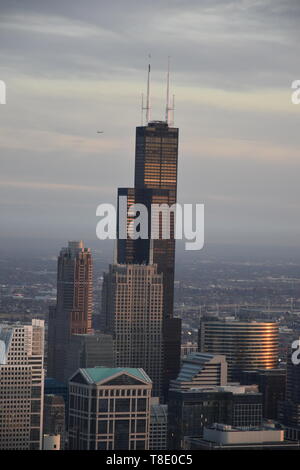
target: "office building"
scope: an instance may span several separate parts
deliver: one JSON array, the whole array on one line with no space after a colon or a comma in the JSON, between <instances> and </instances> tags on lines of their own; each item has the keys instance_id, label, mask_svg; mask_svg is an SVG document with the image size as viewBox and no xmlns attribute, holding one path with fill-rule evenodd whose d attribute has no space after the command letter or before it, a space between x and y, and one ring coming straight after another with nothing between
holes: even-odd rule
<instances>
[{"instance_id":1,"label":"office building","mask_svg":"<svg viewBox=\"0 0 300 470\"><path fill-rule=\"evenodd\" d=\"M185 437L202 436L204 427L214 423L221 423L244 427L255 426L261 426L262 422L262 396L258 392L256 387L232 385L221 387L193 388L188 390L182 389L174 390L170 389L169 393L168 414L168 448L177 450L182 448Z\"/></svg>"},{"instance_id":2,"label":"office building","mask_svg":"<svg viewBox=\"0 0 300 470\"><path fill-rule=\"evenodd\" d=\"M262 393L263 401L263 417L266 419L278 420L278 402L284 400L285 394L286 370L282 368L283 369L252 370L254 371L243 371L241 375L241 383L246 385L257 384L259 392Z\"/></svg>"},{"instance_id":3,"label":"office building","mask_svg":"<svg viewBox=\"0 0 300 470\"><path fill-rule=\"evenodd\" d=\"M71 336L66 353L66 365L64 373L64 381L67 383L71 375L79 368L90 368L98 366L114 367L115 363L114 358L114 347L112 335L104 334L98 332L91 334L76 334Z\"/></svg>"},{"instance_id":4,"label":"office building","mask_svg":"<svg viewBox=\"0 0 300 470\"><path fill-rule=\"evenodd\" d=\"M187 342L181 344L181 359L183 359L191 353L197 352L198 350L198 343L194 342Z\"/></svg>"},{"instance_id":5,"label":"office building","mask_svg":"<svg viewBox=\"0 0 300 470\"><path fill-rule=\"evenodd\" d=\"M230 381L240 381L242 370L271 369L277 368L278 362L278 337L279 331L277 322L227 320L201 321L199 332L199 351L207 353L225 355L228 365L228 377Z\"/></svg>"},{"instance_id":6,"label":"office building","mask_svg":"<svg viewBox=\"0 0 300 470\"><path fill-rule=\"evenodd\" d=\"M292 353L290 350L287 359L286 384L285 399L279 402L278 417L279 421L283 424L286 430L286 436L288 439L300 441L300 364L294 364L292 361Z\"/></svg>"},{"instance_id":7,"label":"office building","mask_svg":"<svg viewBox=\"0 0 300 470\"><path fill-rule=\"evenodd\" d=\"M160 403L158 398L152 398L151 403L150 427L149 446L149 450L167 450L168 424L168 405Z\"/></svg>"},{"instance_id":8,"label":"office building","mask_svg":"<svg viewBox=\"0 0 300 470\"><path fill-rule=\"evenodd\" d=\"M151 121L145 126L136 127L135 170L135 183L134 188L120 188L117 196L127 196L128 206L134 203L142 203L147 207L149 216L149 230L151 234L151 204L166 204L171 207L177 201L177 178L178 156L178 129L170 126L165 121ZM153 240L153 263L157 264L159 273L164 273L164 313L166 317L173 317L173 311L175 254L174 223L174 215L170 217L170 239L162 239L161 234L159 239ZM119 238L118 243L118 262L122 264L134 263L149 263L150 257L150 237L146 240L139 239L135 241L129 238L123 240ZM159 223L158 232L162 229L162 219Z\"/></svg>"},{"instance_id":9,"label":"office building","mask_svg":"<svg viewBox=\"0 0 300 470\"><path fill-rule=\"evenodd\" d=\"M69 340L72 334L84 334L91 333L92 329L92 298L93 290L92 267L92 256L89 248L85 248L82 241L76 242L72 241L68 243L68 247L62 249L58 258L57 279L57 301L56 306L51 306L49 310L48 333L48 360L47 375L60 381L64 381L64 370L66 366L66 357Z\"/></svg>"},{"instance_id":10,"label":"office building","mask_svg":"<svg viewBox=\"0 0 300 470\"><path fill-rule=\"evenodd\" d=\"M174 225L175 221L174 212L170 211L170 218L164 211L154 220L153 204L169 208L175 204L177 200L178 143L179 130L173 126L170 117L171 108L168 95L166 106L166 117L165 121L150 120L150 102L147 98L146 115L146 125L136 127L135 165L134 188L119 188L118 192L117 259L117 264L156 264L158 273L163 275L163 341L164 345L163 382L163 392L166 400L168 392L169 381L176 378L180 365L181 325L181 319L173 319L174 295L175 247ZM126 221L127 233L134 216L127 210L131 204L143 204L148 210L148 239L133 239L127 234L123 237L123 230L119 223L124 215L124 210L120 210L120 196L127 196ZM169 237L163 237L163 229L167 225L169 229ZM148 72L148 97L149 99L150 66ZM150 240L151 230L156 231L157 235Z\"/></svg>"},{"instance_id":11,"label":"office building","mask_svg":"<svg viewBox=\"0 0 300 470\"><path fill-rule=\"evenodd\" d=\"M216 423L203 429L203 438L192 437L188 437L184 439L183 449L188 450L299 450L300 444L284 440L284 432L281 428L274 425L265 425L248 429Z\"/></svg>"},{"instance_id":12,"label":"office building","mask_svg":"<svg viewBox=\"0 0 300 470\"><path fill-rule=\"evenodd\" d=\"M200 353L196 352L190 354L182 361L182 365L177 379L170 382L170 389L174 390L177 389L183 389L188 390L192 388L197 388L211 386L222 386L227 385L227 364L225 356L208 354L209 353Z\"/></svg>"},{"instance_id":13,"label":"office building","mask_svg":"<svg viewBox=\"0 0 300 470\"><path fill-rule=\"evenodd\" d=\"M157 273L157 265L111 265L108 273L104 274L103 289L103 312L107 319L107 324L114 335L116 367L136 367L144 369L153 382L153 395L158 397L162 395L163 359L163 275Z\"/></svg>"},{"instance_id":14,"label":"office building","mask_svg":"<svg viewBox=\"0 0 300 470\"><path fill-rule=\"evenodd\" d=\"M150 405L152 385L150 378L141 368L112 368L96 367L98 368L80 369L69 380L69 449L74 450L149 450L150 414Z\"/></svg>"},{"instance_id":15,"label":"office building","mask_svg":"<svg viewBox=\"0 0 300 470\"><path fill-rule=\"evenodd\" d=\"M0 450L42 450L43 405L44 391L44 371L43 367L44 353L44 320L32 320L31 325L0 325Z\"/></svg>"}]
</instances>

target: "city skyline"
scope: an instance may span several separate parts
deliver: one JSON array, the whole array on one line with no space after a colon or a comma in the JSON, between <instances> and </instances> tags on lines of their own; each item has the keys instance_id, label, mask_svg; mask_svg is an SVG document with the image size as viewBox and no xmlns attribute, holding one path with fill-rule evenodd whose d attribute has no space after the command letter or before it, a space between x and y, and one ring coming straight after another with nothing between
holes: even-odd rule
<instances>
[{"instance_id":1,"label":"city skyline","mask_svg":"<svg viewBox=\"0 0 300 470\"><path fill-rule=\"evenodd\" d=\"M192 464L204 456L193 450L300 450L300 289L299 150L300 74L296 59L299 36L300 0L162 0L150 3L145 0L81 1L0 0L0 156L0 206L1 220L0 247L0 450L97 451L104 464Z\"/></svg>"}]
</instances>

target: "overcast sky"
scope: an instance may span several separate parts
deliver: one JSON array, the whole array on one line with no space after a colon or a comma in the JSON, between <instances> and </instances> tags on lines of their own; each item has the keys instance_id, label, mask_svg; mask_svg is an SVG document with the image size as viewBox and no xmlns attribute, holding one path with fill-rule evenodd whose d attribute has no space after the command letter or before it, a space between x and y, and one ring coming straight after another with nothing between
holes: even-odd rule
<instances>
[{"instance_id":1,"label":"overcast sky","mask_svg":"<svg viewBox=\"0 0 300 470\"><path fill-rule=\"evenodd\" d=\"M103 202L115 202L117 186L133 186L135 125L140 125L140 97L146 86L147 55L151 53L153 119L164 119L167 56L171 56L172 90L176 96L175 124L180 130L178 201L205 203L206 242L249 244L300 245L300 106L291 104L291 82L300 78L299 46L300 0L156 0L85 0L0 0L0 78L7 84L7 105L0 105L0 205L1 237L36 237L95 238L96 206Z\"/></svg>"}]
</instances>

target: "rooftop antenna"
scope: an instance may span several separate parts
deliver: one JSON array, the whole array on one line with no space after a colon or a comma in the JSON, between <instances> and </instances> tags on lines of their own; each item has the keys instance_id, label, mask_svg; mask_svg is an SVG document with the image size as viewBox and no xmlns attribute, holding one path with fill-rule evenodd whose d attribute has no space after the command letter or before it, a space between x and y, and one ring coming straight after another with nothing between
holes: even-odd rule
<instances>
[{"instance_id":1,"label":"rooftop antenna","mask_svg":"<svg viewBox=\"0 0 300 470\"><path fill-rule=\"evenodd\" d=\"M166 104L165 119L166 123L172 125L174 124L174 119L175 99L175 95L173 95L173 101L171 106L170 101L170 56L168 56L167 80Z\"/></svg>"},{"instance_id":2,"label":"rooftop antenna","mask_svg":"<svg viewBox=\"0 0 300 470\"><path fill-rule=\"evenodd\" d=\"M147 85L147 89L146 106L144 107L142 101L142 110L145 110L146 112L146 125L150 122L151 114L150 95L150 77L151 67L150 62L151 56L150 54L148 55L149 61L148 68Z\"/></svg>"},{"instance_id":3,"label":"rooftop antenna","mask_svg":"<svg viewBox=\"0 0 300 470\"><path fill-rule=\"evenodd\" d=\"M172 101L172 118L171 125L174 126L175 116L175 94L173 94Z\"/></svg>"},{"instance_id":4,"label":"rooftop antenna","mask_svg":"<svg viewBox=\"0 0 300 470\"><path fill-rule=\"evenodd\" d=\"M143 126L143 112L145 108L144 107L144 95L142 92L141 97L141 126Z\"/></svg>"},{"instance_id":5,"label":"rooftop antenna","mask_svg":"<svg viewBox=\"0 0 300 470\"><path fill-rule=\"evenodd\" d=\"M170 116L170 99L169 95L170 81L170 56L168 56L168 60L167 77L167 84L166 99L166 103L165 120L168 125L169 124Z\"/></svg>"}]
</instances>

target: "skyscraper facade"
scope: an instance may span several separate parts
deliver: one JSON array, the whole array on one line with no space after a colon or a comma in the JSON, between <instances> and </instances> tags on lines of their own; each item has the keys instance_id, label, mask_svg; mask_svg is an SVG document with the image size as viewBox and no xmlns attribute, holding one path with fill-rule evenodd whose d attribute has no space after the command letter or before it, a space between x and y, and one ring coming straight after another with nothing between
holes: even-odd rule
<instances>
[{"instance_id":1,"label":"skyscraper facade","mask_svg":"<svg viewBox=\"0 0 300 470\"><path fill-rule=\"evenodd\" d=\"M155 205L170 207L176 203L177 199L178 138L178 128L173 127L166 121L149 121L146 126L136 127L135 168L134 188L118 188L118 203L121 196L127 196L127 209L133 204L143 204L148 210L148 239L139 238L135 240L129 237L123 239L120 235L121 230L119 222L122 216L119 203L118 208L118 219L117 234L118 238L117 251L117 263L122 264L146 264L153 263L157 265L157 271L163 275L163 332L164 354L164 379L163 390L166 397L170 379L176 378L180 365L181 320L173 318L174 296L175 246L174 230L175 218L174 212L170 211L170 218L161 212L156 221L151 208ZM164 224L168 224L169 238L163 238L163 232ZM127 230L134 217L128 211L127 222ZM150 234L155 230L157 234L156 239L150 239Z\"/></svg>"},{"instance_id":2,"label":"skyscraper facade","mask_svg":"<svg viewBox=\"0 0 300 470\"><path fill-rule=\"evenodd\" d=\"M32 320L31 325L0 326L0 450L42 450L43 407L44 391L44 371L43 367L44 353L44 320Z\"/></svg>"},{"instance_id":3,"label":"skyscraper facade","mask_svg":"<svg viewBox=\"0 0 300 470\"><path fill-rule=\"evenodd\" d=\"M141 203L147 207L149 217L148 230L151 234L151 204L166 204L170 206L176 203L177 197L178 138L178 129L171 127L165 121L150 121L147 126L136 127L135 170L135 183L134 188L119 188L118 196L127 196L128 205ZM159 272L164 274L164 317L173 317L174 278L175 262L174 215L171 213L170 224L170 239L162 239L163 220L161 215L158 228L159 238L151 242L150 237L146 240L118 239L118 262L123 264L132 263L149 263L151 250L150 245L152 244L153 263L157 264Z\"/></svg>"},{"instance_id":4,"label":"skyscraper facade","mask_svg":"<svg viewBox=\"0 0 300 470\"><path fill-rule=\"evenodd\" d=\"M63 449L65 440L65 423L66 415L65 402L62 396L51 394L45 394L44 399L44 421L43 434L55 436L60 436L60 448Z\"/></svg>"},{"instance_id":5,"label":"skyscraper facade","mask_svg":"<svg viewBox=\"0 0 300 470\"><path fill-rule=\"evenodd\" d=\"M225 355L228 366L228 376L229 380L239 381L243 370L268 369L273 369L277 367L278 363L278 345L279 327L277 322L271 321L249 321L227 320L215 320L211 321L202 321L200 326L199 335L199 351L208 353Z\"/></svg>"},{"instance_id":6,"label":"skyscraper facade","mask_svg":"<svg viewBox=\"0 0 300 470\"><path fill-rule=\"evenodd\" d=\"M285 399L279 402L279 411L278 416L279 420L285 427L287 437L292 440L300 441L300 364L294 364L292 361L292 351L289 351L287 361L286 388L285 395Z\"/></svg>"},{"instance_id":7,"label":"skyscraper facade","mask_svg":"<svg viewBox=\"0 0 300 470\"><path fill-rule=\"evenodd\" d=\"M182 365L178 377L170 382L170 389L185 389L196 388L211 386L223 386L227 385L227 364L225 356L219 355L211 355L213 354L195 352L190 354L182 361Z\"/></svg>"},{"instance_id":8,"label":"skyscraper facade","mask_svg":"<svg viewBox=\"0 0 300 470\"><path fill-rule=\"evenodd\" d=\"M168 432L168 405L164 404L160 404L159 399L155 398L152 398L151 401L150 429L149 450L167 450L168 448L167 444Z\"/></svg>"},{"instance_id":9,"label":"skyscraper facade","mask_svg":"<svg viewBox=\"0 0 300 470\"><path fill-rule=\"evenodd\" d=\"M114 367L115 363L114 358L114 348L112 335L104 334L97 332L90 334L76 334L71 336L68 347L66 361L65 374L64 372L65 379L65 383L67 383L72 374L79 368L89 368L99 366Z\"/></svg>"},{"instance_id":10,"label":"skyscraper facade","mask_svg":"<svg viewBox=\"0 0 300 470\"><path fill-rule=\"evenodd\" d=\"M143 368L152 380L154 396L161 396L162 392L163 364L163 275L158 273L156 264L145 265L131 264L124 265L111 265L108 273L104 275L102 300L103 304L102 312L107 318L108 329L114 333L116 367L134 367Z\"/></svg>"},{"instance_id":11,"label":"skyscraper facade","mask_svg":"<svg viewBox=\"0 0 300 470\"><path fill-rule=\"evenodd\" d=\"M75 242L70 241L67 248L62 248L58 258L57 279L57 302L55 307L50 307L49 313L48 332L48 364L47 375L61 381L64 381L64 369L66 361L66 351L71 334L86 334L92 331L93 266L91 252L89 248L84 248L83 241Z\"/></svg>"},{"instance_id":12,"label":"skyscraper facade","mask_svg":"<svg viewBox=\"0 0 300 470\"><path fill-rule=\"evenodd\" d=\"M69 384L69 450L149 450L150 414L150 405L152 385L150 378L141 368L114 368L94 367L96 368L80 369L71 377Z\"/></svg>"},{"instance_id":13,"label":"skyscraper facade","mask_svg":"<svg viewBox=\"0 0 300 470\"><path fill-rule=\"evenodd\" d=\"M263 414L264 418L277 420L278 416L278 405L280 401L284 400L285 396L286 374L286 368L279 368L277 369L264 369L249 371L243 371L241 378L241 384L258 384L259 390L263 397Z\"/></svg>"},{"instance_id":14,"label":"skyscraper facade","mask_svg":"<svg viewBox=\"0 0 300 470\"><path fill-rule=\"evenodd\" d=\"M262 422L262 397L253 386L245 387L234 385L235 386L213 387L204 387L185 389L171 389L169 393L168 414L168 449L181 449L185 437L202 436L204 426L216 423L229 424L235 426L251 427L252 426L261 426Z\"/></svg>"}]
</instances>

